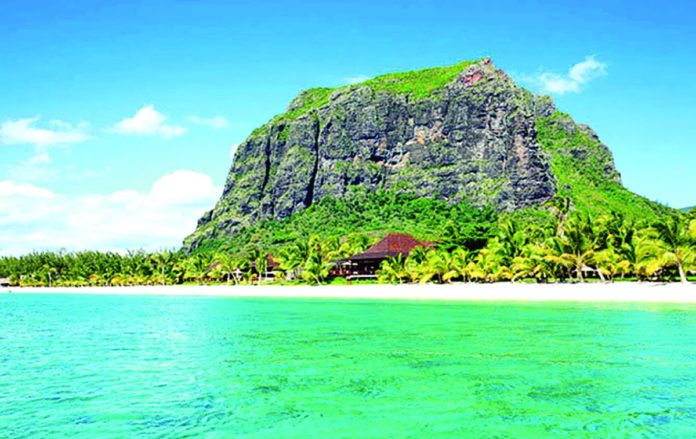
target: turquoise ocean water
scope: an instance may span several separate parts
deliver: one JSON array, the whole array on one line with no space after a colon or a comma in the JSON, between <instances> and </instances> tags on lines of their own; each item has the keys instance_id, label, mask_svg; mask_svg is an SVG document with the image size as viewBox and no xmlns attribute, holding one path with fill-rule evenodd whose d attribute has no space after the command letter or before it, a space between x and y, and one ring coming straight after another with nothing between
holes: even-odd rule
<instances>
[{"instance_id":1,"label":"turquoise ocean water","mask_svg":"<svg viewBox=\"0 0 696 439\"><path fill-rule=\"evenodd\" d=\"M575 304L492 304L329 300L0 294L0 437L301 437L594 437L696 437L696 307L683 306Z\"/></svg>"}]
</instances>

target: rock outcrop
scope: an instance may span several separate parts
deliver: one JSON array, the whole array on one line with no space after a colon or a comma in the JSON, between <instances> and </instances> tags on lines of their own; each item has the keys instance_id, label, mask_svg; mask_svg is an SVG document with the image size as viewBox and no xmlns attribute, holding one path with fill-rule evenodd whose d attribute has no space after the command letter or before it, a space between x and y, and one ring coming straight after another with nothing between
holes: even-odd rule
<instances>
[{"instance_id":1,"label":"rock outcrop","mask_svg":"<svg viewBox=\"0 0 696 439\"><path fill-rule=\"evenodd\" d=\"M364 186L367 190L386 189L456 201L465 200L475 205L492 205L503 212L541 204L555 195L559 188L548 154L537 139L537 123L554 115L556 110L550 98L535 95L517 85L488 59L449 67L382 76L356 85L332 89L314 89L301 93L290 105L287 111L258 129L238 148L221 198L215 207L200 219L197 231L184 244L193 249L206 239L230 236L247 226L265 219L282 219L329 195L342 198L352 186ZM601 165L607 178L619 181L608 149ZM580 130L595 140L596 136L588 127L576 125L568 118L559 120L567 130ZM577 150L575 159L582 160L584 152Z\"/></svg>"}]
</instances>

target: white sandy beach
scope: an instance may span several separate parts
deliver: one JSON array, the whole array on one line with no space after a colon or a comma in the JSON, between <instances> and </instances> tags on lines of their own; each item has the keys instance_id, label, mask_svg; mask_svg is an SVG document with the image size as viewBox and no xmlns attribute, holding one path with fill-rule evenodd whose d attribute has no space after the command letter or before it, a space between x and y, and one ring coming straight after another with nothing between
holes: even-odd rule
<instances>
[{"instance_id":1,"label":"white sandy beach","mask_svg":"<svg viewBox=\"0 0 696 439\"><path fill-rule=\"evenodd\" d=\"M338 286L157 286L58 288L10 288L0 289L1 293L24 294L89 294L112 295L153 295L255 297L371 299L470 301L504 301L527 302L554 301L577 302L638 302L661 303L696 303L696 284L687 284L629 283L593 284L515 284L507 283L485 284L420 285L360 285Z\"/></svg>"}]
</instances>

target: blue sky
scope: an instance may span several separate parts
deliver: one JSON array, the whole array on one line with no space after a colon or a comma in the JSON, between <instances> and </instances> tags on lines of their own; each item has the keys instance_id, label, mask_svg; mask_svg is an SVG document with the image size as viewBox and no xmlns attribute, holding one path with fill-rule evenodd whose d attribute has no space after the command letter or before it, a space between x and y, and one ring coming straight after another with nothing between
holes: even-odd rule
<instances>
[{"instance_id":1,"label":"blue sky","mask_svg":"<svg viewBox=\"0 0 696 439\"><path fill-rule=\"evenodd\" d=\"M283 110L297 92L308 87L342 85L354 78L452 63L488 56L528 89L552 94L559 108L593 127L613 152L627 188L675 207L696 204L696 86L693 80L696 75L696 6L691 2L606 1L564 2L518 1L475 2L373 1L318 2L246 1L121 1L117 2L4 0L0 12L0 253L22 253L33 248L104 249L175 247L195 225L195 219L217 199L230 164L230 150L258 126Z\"/></svg>"}]
</instances>

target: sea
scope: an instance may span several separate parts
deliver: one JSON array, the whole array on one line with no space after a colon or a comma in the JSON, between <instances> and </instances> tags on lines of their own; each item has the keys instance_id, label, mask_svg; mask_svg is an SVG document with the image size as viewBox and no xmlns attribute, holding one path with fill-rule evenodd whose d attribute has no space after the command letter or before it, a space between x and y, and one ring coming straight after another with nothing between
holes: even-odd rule
<instances>
[{"instance_id":1,"label":"sea","mask_svg":"<svg viewBox=\"0 0 696 439\"><path fill-rule=\"evenodd\" d=\"M588 437L696 437L696 307L692 305L553 303L485 303L372 300L53 294L1 294L0 299L0 438L76 437L99 438L275 438Z\"/></svg>"}]
</instances>

